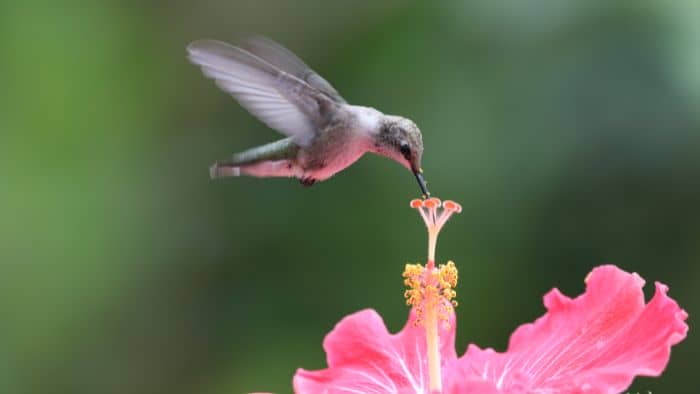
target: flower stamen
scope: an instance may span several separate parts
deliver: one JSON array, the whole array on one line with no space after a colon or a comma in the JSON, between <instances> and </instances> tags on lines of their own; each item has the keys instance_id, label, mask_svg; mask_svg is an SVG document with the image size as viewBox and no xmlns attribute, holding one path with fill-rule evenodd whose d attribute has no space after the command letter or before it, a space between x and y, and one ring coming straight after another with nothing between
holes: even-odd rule
<instances>
[{"instance_id":1,"label":"flower stamen","mask_svg":"<svg viewBox=\"0 0 700 394\"><path fill-rule=\"evenodd\" d=\"M452 261L445 263L431 269L420 264L406 264L405 269L403 274L405 287L409 288L405 292L406 304L415 308L416 316L415 325L419 325L423 323L424 318L423 313L425 309L434 308L439 308L446 313L439 316L447 329L449 326L449 305L456 307L457 303L454 299L456 296L455 288L458 280L458 272L456 267Z\"/></svg>"}]
</instances>

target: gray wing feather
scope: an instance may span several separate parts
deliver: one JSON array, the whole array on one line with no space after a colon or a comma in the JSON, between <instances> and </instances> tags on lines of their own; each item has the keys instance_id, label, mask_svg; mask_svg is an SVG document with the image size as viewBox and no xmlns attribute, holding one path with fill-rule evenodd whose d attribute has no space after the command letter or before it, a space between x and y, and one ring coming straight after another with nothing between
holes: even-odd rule
<instances>
[{"instance_id":1,"label":"gray wing feather","mask_svg":"<svg viewBox=\"0 0 700 394\"><path fill-rule=\"evenodd\" d=\"M289 50L280 44L268 38L261 36L255 36L244 41L242 46L247 50L265 60L276 67L306 82L313 87L317 89L339 104L346 104L346 102L332 85L321 76L313 70L302 60Z\"/></svg>"},{"instance_id":2,"label":"gray wing feather","mask_svg":"<svg viewBox=\"0 0 700 394\"><path fill-rule=\"evenodd\" d=\"M294 139L297 144L304 146L308 145L325 123L328 110L333 102L321 92L295 76L281 70L259 57L243 49L216 40L200 40L188 45L189 60L202 68L204 75L213 79L221 89L231 94L243 107L270 127Z\"/></svg>"}]
</instances>

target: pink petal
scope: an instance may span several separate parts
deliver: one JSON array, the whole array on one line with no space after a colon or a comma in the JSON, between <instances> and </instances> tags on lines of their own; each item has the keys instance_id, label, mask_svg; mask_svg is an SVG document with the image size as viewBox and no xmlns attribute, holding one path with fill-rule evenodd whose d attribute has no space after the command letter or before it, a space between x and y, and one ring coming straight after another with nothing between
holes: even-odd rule
<instances>
[{"instance_id":1,"label":"pink petal","mask_svg":"<svg viewBox=\"0 0 700 394\"><path fill-rule=\"evenodd\" d=\"M399 333L391 336L377 312L367 309L348 316L341 320L325 339L323 345L327 355L328 369L314 371L298 370L293 379L294 390L296 394L333 393L423 393L428 391L428 370L426 357L424 328L413 324L413 315ZM454 339L455 335L454 313L451 309L450 326L440 330L441 361L444 365L455 361Z\"/></svg>"},{"instance_id":2,"label":"pink petal","mask_svg":"<svg viewBox=\"0 0 700 394\"><path fill-rule=\"evenodd\" d=\"M543 298L548 312L533 323L521 325L512 336L507 353L498 353L490 349L482 350L472 344L458 362L448 384L458 385L451 380L489 382L502 393L540 392L555 393L616 393L625 390L636 376L659 376L669 361L671 347L685 338L688 328L684 321L688 315L666 294L668 287L656 282L656 294L646 306L642 289L644 282L637 274L630 274L608 264L597 268L588 275L586 292L573 300L554 289Z\"/></svg>"}]
</instances>

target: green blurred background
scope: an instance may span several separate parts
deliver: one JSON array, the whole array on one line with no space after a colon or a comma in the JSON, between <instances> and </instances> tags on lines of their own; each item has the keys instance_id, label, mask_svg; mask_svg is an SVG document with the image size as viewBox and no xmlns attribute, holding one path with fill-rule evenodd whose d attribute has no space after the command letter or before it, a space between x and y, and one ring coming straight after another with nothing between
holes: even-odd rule
<instances>
[{"instance_id":1,"label":"green blurred background","mask_svg":"<svg viewBox=\"0 0 700 394\"><path fill-rule=\"evenodd\" d=\"M571 296L583 291L583 278L595 266L606 262L671 285L671 295L694 317L699 309L700 240L700 2L689 0L608 1L478 0L439 3L395 1L110 1L104 2L0 1L0 393L192 393L221 394L264 390L289 393L295 368L317 369L326 365L320 341L341 317L366 307L376 308L395 332L407 316L401 277L404 262L424 260L427 240L421 220L407 205L418 193L414 178L396 163L369 155L335 178L306 190L291 180L238 179L210 182L207 167L232 152L278 138L185 60L185 45L204 36L230 41L253 32L270 36L292 49L329 80L351 102L410 117L422 128L425 144L424 167L434 195L462 202L465 212L449 223L438 247L438 260L454 259L460 270L458 352L470 342L503 350L513 328L542 314L541 296L555 285ZM674 349L671 362L661 379L636 379L631 392L696 393L699 343L692 330L688 339Z\"/></svg>"}]
</instances>

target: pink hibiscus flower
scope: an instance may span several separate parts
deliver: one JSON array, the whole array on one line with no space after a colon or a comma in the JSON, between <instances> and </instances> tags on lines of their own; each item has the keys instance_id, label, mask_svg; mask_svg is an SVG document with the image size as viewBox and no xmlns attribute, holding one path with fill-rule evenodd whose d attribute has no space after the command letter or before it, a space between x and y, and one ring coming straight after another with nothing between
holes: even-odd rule
<instances>
[{"instance_id":1,"label":"pink hibiscus flower","mask_svg":"<svg viewBox=\"0 0 700 394\"><path fill-rule=\"evenodd\" d=\"M522 325L512 334L507 352L501 353L470 345L465 355L457 359L454 349L455 330L453 311L450 306L449 324L440 326L440 346L443 393L562 393L617 393L625 390L636 376L659 376L670 359L670 348L685 338L688 328L684 321L688 315L667 294L668 287L656 282L656 295L645 305L642 289L644 282L639 276L609 265L596 268L587 276L585 293L574 299L564 296L555 288L543 298L547 313L533 323ZM328 369L316 371L297 370L293 383L296 394L335 393L429 393L425 329L415 323L415 310L411 311L408 324L398 333L391 336L380 317L374 310L363 310L341 320L325 339L323 345L327 355Z\"/></svg>"},{"instance_id":2,"label":"pink hibiscus flower","mask_svg":"<svg viewBox=\"0 0 700 394\"><path fill-rule=\"evenodd\" d=\"M298 370L293 381L296 394L385 393L400 393L547 394L600 394L617 393L627 388L635 376L659 376L670 359L670 348L685 338L688 328L684 321L688 315L666 294L669 288L657 282L655 296L645 305L642 289L644 282L637 274L630 274L612 265L597 267L586 278L586 292L574 299L564 296L555 288L543 298L547 313L533 323L523 325L516 330L505 353L470 345L463 357L457 358L454 348L455 332L454 302L457 271L452 262L436 267L434 263L437 238L441 228L451 215L462 211L458 203L434 199L413 200L410 205L419 211L427 226L429 236L427 265L407 264L404 274L407 304L412 306L408 322L398 334L390 335L379 315L374 310L364 310L344 318L325 339L323 345L327 355L328 369L316 371Z\"/></svg>"}]
</instances>

